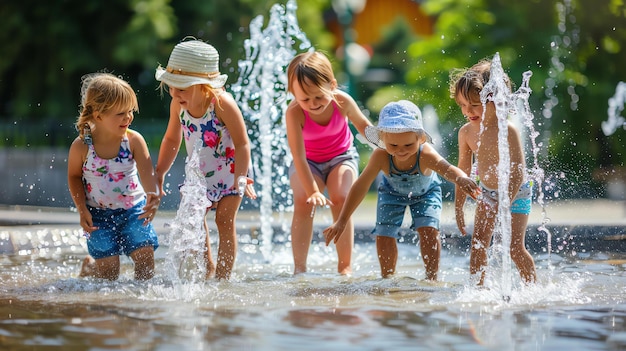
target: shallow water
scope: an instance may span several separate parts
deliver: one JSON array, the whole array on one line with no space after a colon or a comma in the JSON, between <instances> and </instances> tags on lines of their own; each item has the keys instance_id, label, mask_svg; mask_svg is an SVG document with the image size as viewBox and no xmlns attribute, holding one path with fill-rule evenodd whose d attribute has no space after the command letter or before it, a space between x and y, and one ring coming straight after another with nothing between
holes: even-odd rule
<instances>
[{"instance_id":1,"label":"shallow water","mask_svg":"<svg viewBox=\"0 0 626 351\"><path fill-rule=\"evenodd\" d=\"M146 284L133 281L131 262L123 258L122 277L115 282L76 278L85 252L82 243L54 249L25 251L0 257L0 349L15 350L173 350L332 350L486 350L621 350L626 348L626 304L624 297L626 278L626 253L579 253L575 257L560 255L535 255L540 283L529 287L523 286L515 275L510 303L503 301L494 277L488 280L489 290L468 289L468 256L443 251L439 282L426 282L418 248L411 244L401 244L397 276L391 279L380 279L374 243L357 243L354 252L354 276L348 277L335 275L335 251L315 242L309 257L310 273L292 277L291 251L287 244L273 247L271 262L265 262L256 245L241 244L233 278L228 282L185 283L163 270L167 248L157 250L157 276Z\"/></svg>"}]
</instances>

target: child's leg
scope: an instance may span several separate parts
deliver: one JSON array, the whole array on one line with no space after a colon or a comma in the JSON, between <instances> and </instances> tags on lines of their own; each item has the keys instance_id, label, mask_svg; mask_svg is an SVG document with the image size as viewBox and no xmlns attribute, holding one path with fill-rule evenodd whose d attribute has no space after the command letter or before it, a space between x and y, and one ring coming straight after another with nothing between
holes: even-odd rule
<instances>
[{"instance_id":1,"label":"child's leg","mask_svg":"<svg viewBox=\"0 0 626 351\"><path fill-rule=\"evenodd\" d=\"M119 257L118 255L99 259L94 259L90 256L88 256L84 259L79 276L82 277L92 277L106 279L113 281L118 279L120 271L120 264Z\"/></svg>"},{"instance_id":2,"label":"child's leg","mask_svg":"<svg viewBox=\"0 0 626 351\"><path fill-rule=\"evenodd\" d=\"M241 197L232 195L223 197L218 203L216 210L215 221L217 227L219 238L216 273L215 275L217 279L229 279L233 269L236 256L237 246L236 223L236 217L241 201Z\"/></svg>"},{"instance_id":3,"label":"child's leg","mask_svg":"<svg viewBox=\"0 0 626 351\"><path fill-rule=\"evenodd\" d=\"M383 278L387 278L395 274L396 265L398 256L398 253L396 240L394 237L380 236L376 236L376 241L377 253L381 269L381 275Z\"/></svg>"},{"instance_id":4,"label":"child's leg","mask_svg":"<svg viewBox=\"0 0 626 351\"><path fill-rule=\"evenodd\" d=\"M204 258L206 266L206 272L205 279L210 279L214 277L216 272L216 268L215 263L212 257L211 247L210 240L209 232L209 228L206 217L206 212L203 223L205 231L205 245ZM208 209L207 212L208 214Z\"/></svg>"},{"instance_id":5,"label":"child's leg","mask_svg":"<svg viewBox=\"0 0 626 351\"><path fill-rule=\"evenodd\" d=\"M290 182L293 193L294 209L291 226L292 250L294 261L294 274L303 273L307 271L306 263L309 249L312 238L313 222L312 212L314 207L306 202L308 197L301 184L298 176L294 174L291 178ZM320 186L318 181L318 187Z\"/></svg>"},{"instance_id":6,"label":"child's leg","mask_svg":"<svg viewBox=\"0 0 626 351\"><path fill-rule=\"evenodd\" d=\"M512 213L512 217L511 221L512 225L510 254L513 261L518 268L520 275L524 282L529 283L534 283L536 280L536 274L534 261L531 255L527 250L525 246L525 235L529 216L521 213Z\"/></svg>"},{"instance_id":7,"label":"child's leg","mask_svg":"<svg viewBox=\"0 0 626 351\"><path fill-rule=\"evenodd\" d=\"M437 280L441 249L441 242L438 230L432 227L421 227L417 229L419 236L420 248L425 267L426 279L429 280Z\"/></svg>"},{"instance_id":8,"label":"child's leg","mask_svg":"<svg viewBox=\"0 0 626 351\"><path fill-rule=\"evenodd\" d=\"M136 280L146 280L151 279L154 275L154 270L155 266L154 261L154 249L152 245L148 245L135 250L129 255L134 262L135 266L135 272L134 276Z\"/></svg>"},{"instance_id":9,"label":"child's leg","mask_svg":"<svg viewBox=\"0 0 626 351\"><path fill-rule=\"evenodd\" d=\"M356 172L352 167L345 165L341 165L332 170L328 176L327 183L329 197L334 205L331 209L334 221L338 218L346 198L352 185L356 179ZM351 273L351 258L354 245L354 223L351 217L350 217L342 234L336 245L338 257L338 272L345 275Z\"/></svg>"},{"instance_id":10,"label":"child's leg","mask_svg":"<svg viewBox=\"0 0 626 351\"><path fill-rule=\"evenodd\" d=\"M470 255L470 276L475 278L478 273L478 285L483 285L485 274L484 270L487 265L487 251L489 247L495 224L496 216L496 212L493 206L488 205L483 202L479 202L477 206L474 223L474 231L472 235Z\"/></svg>"}]
</instances>

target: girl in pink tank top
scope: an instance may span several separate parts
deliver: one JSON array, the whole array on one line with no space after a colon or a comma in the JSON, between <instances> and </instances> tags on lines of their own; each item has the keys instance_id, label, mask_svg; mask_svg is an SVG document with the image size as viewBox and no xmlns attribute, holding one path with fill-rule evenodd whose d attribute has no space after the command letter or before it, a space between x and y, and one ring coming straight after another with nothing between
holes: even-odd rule
<instances>
[{"instance_id":1,"label":"girl in pink tank top","mask_svg":"<svg viewBox=\"0 0 626 351\"><path fill-rule=\"evenodd\" d=\"M294 213L291 226L292 248L294 259L294 275L308 271L306 263L313 232L313 217L317 206L330 206L334 221L338 217L346 197L358 174L358 155L353 146L353 137L348 125L349 120L362 135L371 122L363 115L352 97L337 89L337 84L330 62L326 56L318 52L307 52L296 56L290 64L287 71L289 92L293 94L294 99L287 108L286 114L287 138L293 158L293 164L290 170L290 179L294 200ZM354 239L354 226L352 220L348 219L345 232L337 243L338 265L337 269L340 274L351 274L351 256ZM322 193L327 190L329 199Z\"/></svg>"}]
</instances>

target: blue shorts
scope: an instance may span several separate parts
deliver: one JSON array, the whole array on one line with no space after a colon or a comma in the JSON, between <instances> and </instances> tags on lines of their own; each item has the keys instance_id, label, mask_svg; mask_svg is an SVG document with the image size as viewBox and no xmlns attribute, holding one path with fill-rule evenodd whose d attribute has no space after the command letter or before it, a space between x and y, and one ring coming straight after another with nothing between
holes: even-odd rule
<instances>
[{"instance_id":1,"label":"blue shorts","mask_svg":"<svg viewBox=\"0 0 626 351\"><path fill-rule=\"evenodd\" d=\"M531 180L523 183L518 192L518 193L511 204L511 213L516 214L520 214L529 215L531 211L532 206L532 195L533 181ZM480 184L482 192L483 200L489 203L494 204L498 201L498 191L490 189L486 187L482 184Z\"/></svg>"},{"instance_id":2,"label":"blue shorts","mask_svg":"<svg viewBox=\"0 0 626 351\"><path fill-rule=\"evenodd\" d=\"M358 169L359 155L354 146L352 146L345 152L335 157L328 161L319 163L307 159L311 171L314 176L318 176L326 184L329 173L336 167L342 165L346 165L354 169L358 175ZM295 168L293 164L290 167L289 172L290 178L295 172Z\"/></svg>"},{"instance_id":3,"label":"blue shorts","mask_svg":"<svg viewBox=\"0 0 626 351\"><path fill-rule=\"evenodd\" d=\"M88 207L92 217L93 225L99 228L92 232L87 241L88 252L95 259L99 259L123 254L130 255L133 251L146 246L153 246L155 251L158 247L158 238L151 222L145 226L143 224L144 220L137 217L143 213L143 208L146 202L144 200L130 209L104 209Z\"/></svg>"},{"instance_id":4,"label":"blue shorts","mask_svg":"<svg viewBox=\"0 0 626 351\"><path fill-rule=\"evenodd\" d=\"M379 236L397 237L404 218L406 207L409 207L412 220L411 229L414 230L421 227L432 227L438 230L442 211L442 194L441 187L437 186L432 189L423 195L418 197L409 197L405 195L396 194L392 194L388 192L378 192L377 218L375 229L371 232Z\"/></svg>"}]
</instances>

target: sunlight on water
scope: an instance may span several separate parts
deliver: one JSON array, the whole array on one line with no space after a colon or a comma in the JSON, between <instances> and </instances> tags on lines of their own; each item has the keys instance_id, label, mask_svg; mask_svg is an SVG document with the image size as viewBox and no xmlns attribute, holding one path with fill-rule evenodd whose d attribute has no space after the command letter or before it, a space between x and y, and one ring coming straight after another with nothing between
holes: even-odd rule
<instances>
[{"instance_id":1,"label":"sunlight on water","mask_svg":"<svg viewBox=\"0 0 626 351\"><path fill-rule=\"evenodd\" d=\"M295 20L295 1L289 1L286 7L273 6L267 28L262 29L263 17L257 17L250 26L251 40L246 43L246 59L239 64L246 77L233 88L248 122L252 122L251 139L258 140L254 163L255 178L262 189L262 238L242 234L231 281L204 280L204 263L194 260L201 256L205 234L202 225L208 201L203 177L198 172L196 152L188 157L180 207L156 251L156 277L144 283L133 280L133 264L128 258L122 257L121 277L116 281L78 278L81 262L87 250L80 228L21 228L0 230L3 254L0 258L0 349L15 350L46 349L81 350L142 349L163 350L320 350L481 350L598 349L617 350L626 349L626 305L623 296L626 273L626 255L621 252L594 251L586 248L578 252L566 249L575 238L564 238L553 254L551 247L535 256L539 283L526 287L507 265L493 265L486 276L486 289L468 285L469 269L467 248L457 248L459 254L443 250L438 282L425 281L420 249L410 240L400 242L396 277L381 280L375 244L358 240L353 250L353 276L336 275L336 252L321 242L313 241L306 274L292 276L293 258L287 237L272 238L279 243L272 245L271 212L290 207L286 168L275 165L289 163L281 120L287 97L274 92L286 90L285 74L278 69L293 56L293 42L301 42L300 51L311 47ZM536 133L528 104L530 72L525 72L520 90L498 102L505 120L512 106L529 130L534 162L530 176L541 183L544 174L536 159L542 143L535 144ZM558 56L546 85L565 67ZM565 27L559 29L563 36L552 45L560 48L567 36ZM496 248L490 251L490 257L509 254ZM497 53L495 77L503 73ZM284 44L273 40L290 37ZM552 112L547 103L543 114ZM550 232L543 226L550 245ZM278 59L282 64L266 64ZM549 221L544 210L544 225ZM265 39L274 44L261 45Z\"/></svg>"},{"instance_id":2,"label":"sunlight on water","mask_svg":"<svg viewBox=\"0 0 626 351\"><path fill-rule=\"evenodd\" d=\"M517 276L513 277L510 303L501 299L499 270L491 270L487 278L489 289L469 288L468 256L442 252L440 282L426 282L419 249L414 243L399 244L398 274L390 279L380 279L375 243L357 242L354 249L355 275L347 277L335 274L335 252L314 241L310 273L296 276L291 275L291 249L285 245L274 245L271 262L265 262L260 251L243 243L231 281L178 281L167 266L169 248L164 246L157 250L155 278L147 282L134 282L132 262L124 257L120 279L114 282L77 278L81 259L86 251L76 231L66 230L55 236L42 232L39 237L58 247L53 249L23 251L22 255L4 255L0 261L0 322L1 346L32 344L43 346L64 345L66 351L88 342L91 348L108 349L114 348L141 349L150 346L164 350L174 347L186 350L205 349L236 350L244 348L275 350L277 345L305 350L316 350L321 337L326 348L375 350L386 345L396 348L414 348L417 340L425 341L424 350L478 346L496 349L542 349L551 343L561 345L583 340L582 348L595 348L606 343L620 347L626 346L619 331L626 322L626 307L623 300L623 282L626 277L626 255L613 253L588 253L577 258L565 254L553 255L554 277L547 273L548 255L536 256L539 282L534 286L524 286ZM570 339L572 335L585 335L584 340Z\"/></svg>"}]
</instances>

